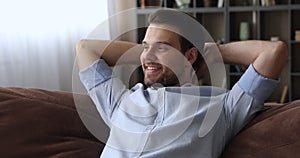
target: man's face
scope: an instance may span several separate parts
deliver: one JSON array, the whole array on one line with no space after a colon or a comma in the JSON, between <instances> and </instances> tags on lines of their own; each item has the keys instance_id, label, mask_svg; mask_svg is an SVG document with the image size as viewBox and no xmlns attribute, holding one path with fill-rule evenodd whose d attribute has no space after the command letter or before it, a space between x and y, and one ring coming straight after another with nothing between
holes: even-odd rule
<instances>
[{"instance_id":1,"label":"man's face","mask_svg":"<svg viewBox=\"0 0 300 158\"><path fill-rule=\"evenodd\" d=\"M144 49L140 57L141 62L144 73L144 83L149 86L155 83L161 84L165 86L171 86L178 85L179 81L178 81L183 73L184 69L184 62L185 62L183 54L178 50L181 50L180 43L180 38L177 34L166 29L161 28L154 26L148 28L145 37L143 41L143 45Z\"/></svg>"}]
</instances>

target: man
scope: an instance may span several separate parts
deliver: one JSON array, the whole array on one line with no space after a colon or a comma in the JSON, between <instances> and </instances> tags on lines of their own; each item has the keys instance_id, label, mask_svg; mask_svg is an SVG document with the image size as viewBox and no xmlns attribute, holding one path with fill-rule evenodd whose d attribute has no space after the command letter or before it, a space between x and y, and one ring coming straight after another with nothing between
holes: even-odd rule
<instances>
[{"instance_id":1,"label":"man","mask_svg":"<svg viewBox=\"0 0 300 158\"><path fill-rule=\"evenodd\" d=\"M283 42L257 41L251 41L235 42L217 46L225 63L239 64L249 67L237 84L230 90L213 87L207 87L197 86L197 75L201 74L204 61L199 53L203 54L208 67L211 62L216 62L214 57L219 55L214 52L216 44L206 44L204 49L203 33L197 34L194 30L200 27L195 20L186 14L175 10L158 10L149 16L149 26L141 46L133 43L90 40L82 40L77 47L77 58L80 71L80 78L101 115L110 128L110 136L101 157L164 157L203 157L207 158L214 157L219 157L229 140L238 133L251 118L259 111L263 109L263 103L277 85L277 80L287 59L287 48ZM114 66L121 57L123 62L136 62L138 57L144 73L144 84L137 84L131 89L127 89L125 85L115 77L110 66ZM127 53L126 58L122 58L123 54L129 50L136 53Z\"/></svg>"}]
</instances>

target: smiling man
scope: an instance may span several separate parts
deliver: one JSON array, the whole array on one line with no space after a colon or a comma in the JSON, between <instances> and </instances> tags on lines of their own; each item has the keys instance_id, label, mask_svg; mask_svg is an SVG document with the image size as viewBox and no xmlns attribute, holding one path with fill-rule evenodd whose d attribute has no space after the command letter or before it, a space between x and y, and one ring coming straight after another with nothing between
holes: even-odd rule
<instances>
[{"instance_id":1,"label":"smiling man","mask_svg":"<svg viewBox=\"0 0 300 158\"><path fill-rule=\"evenodd\" d=\"M259 111L263 109L263 103L272 92L278 83L277 79L287 59L287 48L283 42L257 41L250 41L236 42L220 45L205 43L201 25L193 18L187 14L175 10L167 9L156 11L149 16L149 26L146 32L142 45L133 43L117 41L83 40L79 42L76 50L81 80L95 104L102 117L110 128L110 136L101 157L113 158L136 157L161 157L165 158L184 157L194 158L199 157L212 158L219 157L226 145L245 125ZM204 66L204 58L207 67L215 62L221 61L215 58L219 54L224 62L248 66L247 70L241 78L231 90L215 87L198 86L197 76L201 75ZM114 66L125 53L127 55L121 62L138 63L142 66L144 74L144 84L138 83L130 90L114 75L110 66ZM200 53L205 54L203 59Z\"/></svg>"},{"instance_id":2,"label":"smiling man","mask_svg":"<svg viewBox=\"0 0 300 158\"><path fill-rule=\"evenodd\" d=\"M185 61L181 53L178 52L181 50L179 36L173 32L170 31L156 25L157 26L150 25L144 39L142 44L144 48L143 52L140 57L140 59L144 73L144 82L147 86L151 86L155 83L159 83L165 86L171 86L178 85L179 81L177 77L181 78L185 76L183 68L185 68L184 63ZM197 58L197 53L193 55ZM179 73L181 74L175 74L174 71ZM191 52L187 52L185 54L187 55Z\"/></svg>"}]
</instances>

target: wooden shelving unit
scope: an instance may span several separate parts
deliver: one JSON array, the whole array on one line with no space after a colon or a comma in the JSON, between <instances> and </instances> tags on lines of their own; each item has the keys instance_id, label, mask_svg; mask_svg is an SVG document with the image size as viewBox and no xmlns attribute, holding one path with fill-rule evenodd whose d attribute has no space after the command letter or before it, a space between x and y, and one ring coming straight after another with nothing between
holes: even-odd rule
<instances>
[{"instance_id":1,"label":"wooden shelving unit","mask_svg":"<svg viewBox=\"0 0 300 158\"><path fill-rule=\"evenodd\" d=\"M270 40L274 36L287 43L289 50L289 59L285 68L281 76L281 83L270 98L269 101L280 101L281 96L284 85L288 85L288 91L286 97L285 102L291 101L296 99L300 99L300 41L295 41L295 31L300 29L300 0L276 0L276 5L272 6L260 6L260 0L248 0L246 6L244 0L224 0L224 4L223 7L219 8L215 5L210 7L203 7L203 0L192 0L189 8L183 10L194 15L207 30L215 41L222 41L226 43L239 40L239 28L242 21L248 22L250 27L250 39ZM240 77L242 75L243 71L236 69L237 65L228 65L228 88L231 88ZM158 7L152 7L150 8L141 8L137 9L138 26L147 26L147 16ZM145 28L141 28L138 32L137 40L140 42L145 32ZM163 6L176 7L170 3L172 0L163 0ZM137 7L139 7L139 1L137 0Z\"/></svg>"}]
</instances>

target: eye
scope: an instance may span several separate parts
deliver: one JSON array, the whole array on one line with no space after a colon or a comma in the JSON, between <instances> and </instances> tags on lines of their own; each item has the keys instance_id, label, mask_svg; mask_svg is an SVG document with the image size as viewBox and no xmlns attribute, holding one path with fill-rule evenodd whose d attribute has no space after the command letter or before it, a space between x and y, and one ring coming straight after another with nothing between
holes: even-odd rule
<instances>
[{"instance_id":1,"label":"eye","mask_svg":"<svg viewBox=\"0 0 300 158\"><path fill-rule=\"evenodd\" d=\"M157 48L159 52L160 50L160 52L167 51L169 47L169 46L165 44L159 44Z\"/></svg>"},{"instance_id":2,"label":"eye","mask_svg":"<svg viewBox=\"0 0 300 158\"><path fill-rule=\"evenodd\" d=\"M146 44L141 44L143 45L143 49L146 50L150 47Z\"/></svg>"}]
</instances>

